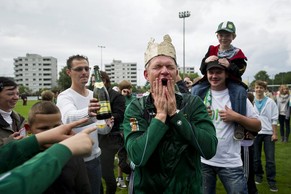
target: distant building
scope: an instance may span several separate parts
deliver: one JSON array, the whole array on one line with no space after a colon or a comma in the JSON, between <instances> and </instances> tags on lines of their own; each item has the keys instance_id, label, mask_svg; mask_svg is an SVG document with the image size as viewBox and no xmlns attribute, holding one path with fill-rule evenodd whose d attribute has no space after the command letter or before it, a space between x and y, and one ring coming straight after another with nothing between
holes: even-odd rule
<instances>
[{"instance_id":1,"label":"distant building","mask_svg":"<svg viewBox=\"0 0 291 194\"><path fill-rule=\"evenodd\" d=\"M16 83L27 87L33 91L39 91L39 89L41 89L45 88L50 89L53 87L57 86L57 77L58 73L57 68L57 59L53 57L44 57L40 55L36 54L26 54L26 56L24 57L20 57L14 58L14 74Z\"/></svg>"},{"instance_id":2,"label":"distant building","mask_svg":"<svg viewBox=\"0 0 291 194\"><path fill-rule=\"evenodd\" d=\"M185 67L185 74L191 74L189 73L194 74L195 73L195 69L194 66L192 67ZM183 73L183 67L178 67L179 73Z\"/></svg>"},{"instance_id":3,"label":"distant building","mask_svg":"<svg viewBox=\"0 0 291 194\"><path fill-rule=\"evenodd\" d=\"M112 83L118 83L124 80L130 81L132 84L136 86L137 84L137 63L124 63L120 60L113 60L113 62L109 64L105 64L105 71L109 76Z\"/></svg>"}]
</instances>

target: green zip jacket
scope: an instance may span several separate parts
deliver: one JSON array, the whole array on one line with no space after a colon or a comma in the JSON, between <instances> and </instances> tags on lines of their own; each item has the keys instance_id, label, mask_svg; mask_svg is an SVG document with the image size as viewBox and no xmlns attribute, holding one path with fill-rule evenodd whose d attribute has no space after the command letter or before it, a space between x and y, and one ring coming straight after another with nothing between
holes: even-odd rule
<instances>
[{"instance_id":1,"label":"green zip jacket","mask_svg":"<svg viewBox=\"0 0 291 194\"><path fill-rule=\"evenodd\" d=\"M40 153L39 145L34 135L18 141L13 141L5 145L0 148L0 193L11 194L36 194L44 192L48 186L50 186L56 178L60 175L62 168L68 161L72 155L71 151L63 145L59 144L55 144L45 151Z\"/></svg>"},{"instance_id":2,"label":"green zip jacket","mask_svg":"<svg viewBox=\"0 0 291 194\"><path fill-rule=\"evenodd\" d=\"M207 159L209 159L215 155L217 146L217 139L214 125L209 117L205 106L199 97L188 94L180 95L176 93L177 108L181 111L172 117L167 119L165 123L159 120L154 118L156 112L151 95L132 101L126 109L125 116L123 124L124 130L125 145L130 159L135 165L134 174L134 193L155 193L159 194L164 193L186 193L197 194L202 193L202 181L200 155Z\"/></svg>"}]
</instances>

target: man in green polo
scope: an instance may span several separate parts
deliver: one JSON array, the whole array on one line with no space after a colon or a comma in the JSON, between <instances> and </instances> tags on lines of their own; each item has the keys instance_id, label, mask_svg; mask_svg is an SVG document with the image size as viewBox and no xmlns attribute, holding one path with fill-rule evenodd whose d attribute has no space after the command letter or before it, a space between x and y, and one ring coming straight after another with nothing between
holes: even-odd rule
<instances>
[{"instance_id":1,"label":"man in green polo","mask_svg":"<svg viewBox=\"0 0 291 194\"><path fill-rule=\"evenodd\" d=\"M197 194L202 193L202 184L200 156L209 159L215 155L217 146L217 140L214 125L209 117L205 106L199 97L175 92L175 85L178 74L175 49L171 42L172 41L169 35L164 35L164 41L159 44L151 40L145 53L145 64L144 77L150 84L150 94L139 99L133 100L128 106L126 110L123 124L124 130L125 145L130 159L134 167L133 177L131 180L133 184L133 193L195 193Z\"/></svg>"}]
</instances>

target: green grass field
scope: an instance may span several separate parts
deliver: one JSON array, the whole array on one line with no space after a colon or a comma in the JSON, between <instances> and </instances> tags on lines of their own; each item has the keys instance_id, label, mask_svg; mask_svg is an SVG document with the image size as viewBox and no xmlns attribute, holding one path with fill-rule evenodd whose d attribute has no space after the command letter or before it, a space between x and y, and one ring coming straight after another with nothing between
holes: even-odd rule
<instances>
[{"instance_id":1,"label":"green grass field","mask_svg":"<svg viewBox=\"0 0 291 194\"><path fill-rule=\"evenodd\" d=\"M279 188L278 194L291 194L291 143L289 140L289 143L285 143L277 142L276 145L276 165L277 177L276 175L277 184L278 190ZM27 119L27 117L29 110L33 104L37 102L36 100L34 101L28 101L27 106L22 106L22 101L20 100L17 104L15 108L15 112L16 111L22 115ZM257 186L258 189L260 194L267 194L272 193L274 192L270 192L265 176L263 182L263 183ZM218 180L217 194L222 194L226 193L223 187L219 181ZM127 189L120 189L118 188L116 193L119 194L125 194L127 193ZM264 154L263 157L263 166L265 166Z\"/></svg>"}]
</instances>

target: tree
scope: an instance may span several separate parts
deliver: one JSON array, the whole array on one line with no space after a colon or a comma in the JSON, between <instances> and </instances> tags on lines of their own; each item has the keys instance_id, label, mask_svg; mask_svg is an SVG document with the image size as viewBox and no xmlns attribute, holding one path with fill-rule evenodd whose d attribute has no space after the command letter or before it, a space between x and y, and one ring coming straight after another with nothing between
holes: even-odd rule
<instances>
[{"instance_id":1,"label":"tree","mask_svg":"<svg viewBox=\"0 0 291 194\"><path fill-rule=\"evenodd\" d=\"M181 72L179 72L180 77L182 78L182 77L186 78L184 77L188 77L192 80L198 77L199 77L198 73L188 73L190 74L185 73L185 76L183 76L183 73Z\"/></svg>"},{"instance_id":2,"label":"tree","mask_svg":"<svg viewBox=\"0 0 291 194\"><path fill-rule=\"evenodd\" d=\"M66 71L67 69L66 65L65 68L64 66L60 72L59 71L58 87L61 89L59 90L64 90L70 87L71 85L71 78L67 75Z\"/></svg>"},{"instance_id":3,"label":"tree","mask_svg":"<svg viewBox=\"0 0 291 194\"><path fill-rule=\"evenodd\" d=\"M279 84L277 85L286 84L290 84L291 82L291 71L287 72L280 72L280 73L275 75L274 80L274 84Z\"/></svg>"},{"instance_id":4,"label":"tree","mask_svg":"<svg viewBox=\"0 0 291 194\"><path fill-rule=\"evenodd\" d=\"M269 76L266 71L262 70L263 71L259 71L254 77L255 77L255 80L259 80L266 81L268 84L271 80Z\"/></svg>"},{"instance_id":5,"label":"tree","mask_svg":"<svg viewBox=\"0 0 291 194\"><path fill-rule=\"evenodd\" d=\"M24 93L28 95L31 95L32 93L32 92L28 87L21 85L19 85L19 94L23 94Z\"/></svg>"}]
</instances>

